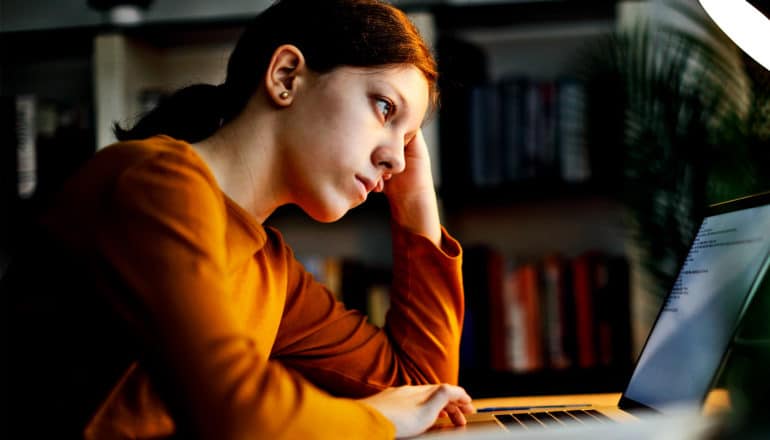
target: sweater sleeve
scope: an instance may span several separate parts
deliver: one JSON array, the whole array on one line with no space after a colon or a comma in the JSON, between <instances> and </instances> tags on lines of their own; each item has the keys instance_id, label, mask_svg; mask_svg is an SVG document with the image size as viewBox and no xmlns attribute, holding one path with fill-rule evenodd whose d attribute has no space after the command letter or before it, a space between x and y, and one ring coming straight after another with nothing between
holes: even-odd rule
<instances>
[{"instance_id":1,"label":"sweater sleeve","mask_svg":"<svg viewBox=\"0 0 770 440\"><path fill-rule=\"evenodd\" d=\"M391 438L395 434L393 425L375 410L354 400L333 397L317 388L300 375L267 358L268 348L256 346L256 341L249 338L230 300L233 288L227 274L226 221L223 197L210 173L200 162L165 153L130 168L119 177L109 202L111 215L99 231L98 247L124 287L124 302L131 311L127 319L139 337L153 380L177 421L204 439L283 438Z\"/></svg>"},{"instance_id":2,"label":"sweater sleeve","mask_svg":"<svg viewBox=\"0 0 770 440\"><path fill-rule=\"evenodd\" d=\"M393 277L391 289L391 306L383 330L372 325L357 310L347 310L295 262L290 279L290 295L274 349L274 355L287 365L298 370L321 387L339 395L354 396L368 395L390 386L433 383L457 383L459 366L459 349L463 311L463 296L460 246L442 227L442 247L437 247L427 238L393 224Z\"/></svg>"}]
</instances>

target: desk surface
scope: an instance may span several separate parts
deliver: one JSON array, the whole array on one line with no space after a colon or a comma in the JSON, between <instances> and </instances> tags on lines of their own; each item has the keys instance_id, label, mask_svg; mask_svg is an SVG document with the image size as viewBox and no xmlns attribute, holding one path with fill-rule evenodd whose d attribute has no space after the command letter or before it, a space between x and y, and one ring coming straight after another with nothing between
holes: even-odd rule
<instances>
[{"instance_id":1,"label":"desk surface","mask_svg":"<svg viewBox=\"0 0 770 440\"><path fill-rule=\"evenodd\" d=\"M596 406L613 406L618 404L621 393L602 393L597 394L558 395L540 396L512 397L506 397L475 399L473 403L476 408L505 406L525 406L558 405L582 403L589 404ZM729 397L727 391L723 389L716 389L711 392L707 398L704 407L704 413L708 415L716 414L729 409Z\"/></svg>"}]
</instances>

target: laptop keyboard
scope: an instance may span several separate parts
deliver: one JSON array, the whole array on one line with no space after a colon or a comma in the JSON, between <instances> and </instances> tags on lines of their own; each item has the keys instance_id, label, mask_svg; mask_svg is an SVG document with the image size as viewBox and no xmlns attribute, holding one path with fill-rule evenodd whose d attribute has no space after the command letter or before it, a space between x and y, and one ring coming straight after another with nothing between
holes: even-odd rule
<instances>
[{"instance_id":1,"label":"laptop keyboard","mask_svg":"<svg viewBox=\"0 0 770 440\"><path fill-rule=\"evenodd\" d=\"M496 414L495 418L503 424L506 428L511 429L521 428L528 429L539 429L574 423L598 422L601 423L612 423L615 421L598 411L593 409L586 410L571 410L545 411L522 413L500 414Z\"/></svg>"}]
</instances>

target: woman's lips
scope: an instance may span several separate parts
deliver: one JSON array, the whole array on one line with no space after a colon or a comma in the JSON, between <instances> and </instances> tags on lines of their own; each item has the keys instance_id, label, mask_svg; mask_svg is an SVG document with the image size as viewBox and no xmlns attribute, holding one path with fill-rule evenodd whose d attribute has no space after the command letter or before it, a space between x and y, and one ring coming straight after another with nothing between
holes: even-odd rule
<instances>
[{"instance_id":1,"label":"woman's lips","mask_svg":"<svg viewBox=\"0 0 770 440\"><path fill-rule=\"evenodd\" d=\"M359 184L361 190L361 194L364 200L370 191L375 187L375 183L365 178L360 176L356 176L356 179Z\"/></svg>"}]
</instances>

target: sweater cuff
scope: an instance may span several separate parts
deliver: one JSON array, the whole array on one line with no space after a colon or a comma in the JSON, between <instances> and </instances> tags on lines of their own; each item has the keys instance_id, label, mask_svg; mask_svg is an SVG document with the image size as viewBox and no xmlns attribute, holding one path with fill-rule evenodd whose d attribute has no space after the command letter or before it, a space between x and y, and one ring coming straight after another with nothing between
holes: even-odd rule
<instances>
[{"instance_id":1,"label":"sweater cuff","mask_svg":"<svg viewBox=\"0 0 770 440\"><path fill-rule=\"evenodd\" d=\"M382 426L382 430L377 429L376 432L370 433L371 437L369 438L380 438L380 434L384 438L394 439L396 436L396 432L395 425L379 411L373 407L361 401L356 401L361 405L376 419L379 421L378 428Z\"/></svg>"},{"instance_id":2,"label":"sweater cuff","mask_svg":"<svg viewBox=\"0 0 770 440\"><path fill-rule=\"evenodd\" d=\"M394 222L391 222L391 228L395 253L408 248L410 256L437 254L444 258L452 260L461 259L462 255L462 248L458 241L450 235L443 225L441 227L441 241L440 246L436 246L429 238L423 235L415 233L405 228Z\"/></svg>"}]
</instances>

